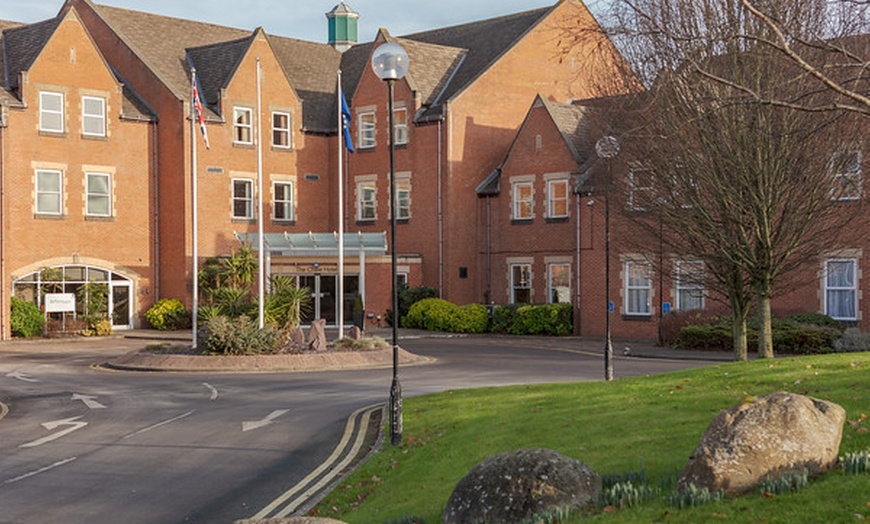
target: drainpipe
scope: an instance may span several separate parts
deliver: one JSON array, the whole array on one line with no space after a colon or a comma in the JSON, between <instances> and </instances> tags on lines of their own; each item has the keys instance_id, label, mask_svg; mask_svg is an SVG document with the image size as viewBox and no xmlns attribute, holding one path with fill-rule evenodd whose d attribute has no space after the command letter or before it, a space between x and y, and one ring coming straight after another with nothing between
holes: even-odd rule
<instances>
[{"instance_id":1,"label":"drainpipe","mask_svg":"<svg viewBox=\"0 0 870 524\"><path fill-rule=\"evenodd\" d=\"M6 157L5 152L6 147L5 138L6 119L2 107L0 107L0 307L4 308L0 314L0 340L7 340L7 319L10 310L6 306L6 287L7 283L6 274L6 265L5 250L6 240L5 219L6 213L5 168L6 170L5 161Z\"/></svg>"},{"instance_id":2,"label":"drainpipe","mask_svg":"<svg viewBox=\"0 0 870 524\"><path fill-rule=\"evenodd\" d=\"M159 209L160 201L159 195L158 140L158 133L157 122L152 122L152 163L151 170L153 189L153 253L152 258L153 270L152 295L154 303L160 299L160 257Z\"/></svg>"},{"instance_id":3,"label":"drainpipe","mask_svg":"<svg viewBox=\"0 0 870 524\"><path fill-rule=\"evenodd\" d=\"M437 211L438 217L438 269L438 286L439 298L444 298L444 226L443 203L444 198L443 191L443 156L445 152L443 144L444 138L442 134L447 130L443 125L444 119L438 120L438 133L437 174L438 207Z\"/></svg>"},{"instance_id":4,"label":"drainpipe","mask_svg":"<svg viewBox=\"0 0 870 524\"><path fill-rule=\"evenodd\" d=\"M581 207L582 193L576 193L576 211L575 215L576 233L576 287L575 285L574 327L575 335L582 335L581 312L581 214Z\"/></svg>"}]
</instances>

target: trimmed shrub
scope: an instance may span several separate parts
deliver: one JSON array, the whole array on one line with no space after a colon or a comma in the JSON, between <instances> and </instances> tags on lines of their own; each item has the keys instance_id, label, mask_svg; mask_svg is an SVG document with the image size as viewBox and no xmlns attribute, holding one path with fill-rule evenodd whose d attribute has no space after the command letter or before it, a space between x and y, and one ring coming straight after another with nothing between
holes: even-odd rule
<instances>
[{"instance_id":1,"label":"trimmed shrub","mask_svg":"<svg viewBox=\"0 0 870 524\"><path fill-rule=\"evenodd\" d=\"M815 354L830 353L834 351L834 345L841 333L838 329L810 324L795 324L786 322L774 324L772 335L774 351L778 353L791 354ZM757 345L757 333L751 340Z\"/></svg>"},{"instance_id":2,"label":"trimmed shrub","mask_svg":"<svg viewBox=\"0 0 870 524\"><path fill-rule=\"evenodd\" d=\"M684 349L719 351L730 351L733 347L731 326L728 324L721 323L717 324L690 325L685 326L681 329L674 346Z\"/></svg>"},{"instance_id":3,"label":"trimmed shrub","mask_svg":"<svg viewBox=\"0 0 870 524\"><path fill-rule=\"evenodd\" d=\"M210 320L198 333L198 342L204 353L220 355L253 355L273 352L280 342L280 334L271 324L259 330L258 323L245 316L232 319L225 316L219 316Z\"/></svg>"},{"instance_id":4,"label":"trimmed shrub","mask_svg":"<svg viewBox=\"0 0 870 524\"><path fill-rule=\"evenodd\" d=\"M799 313L797 314L792 314L785 318L785 320L796 324L833 328L842 332L844 328L843 324L829 316L822 313Z\"/></svg>"},{"instance_id":5,"label":"trimmed shrub","mask_svg":"<svg viewBox=\"0 0 870 524\"><path fill-rule=\"evenodd\" d=\"M493 315L493 331L517 335L551 335L564 336L573 332L573 309L571 304L559 304L529 305L513 305L497 307Z\"/></svg>"},{"instance_id":6,"label":"trimmed shrub","mask_svg":"<svg viewBox=\"0 0 870 524\"><path fill-rule=\"evenodd\" d=\"M107 336L113 333L111 321L105 317L91 316L86 319L87 327L80 332L84 336Z\"/></svg>"},{"instance_id":7,"label":"trimmed shrub","mask_svg":"<svg viewBox=\"0 0 870 524\"><path fill-rule=\"evenodd\" d=\"M450 331L456 333L483 333L487 331L489 320L489 316L486 307L480 304L469 304L464 306L459 307L454 317Z\"/></svg>"},{"instance_id":8,"label":"trimmed shrub","mask_svg":"<svg viewBox=\"0 0 870 524\"><path fill-rule=\"evenodd\" d=\"M834 348L836 352L857 352L870 351L870 334L861 332L860 329L852 327L844 330L840 339L834 342Z\"/></svg>"},{"instance_id":9,"label":"trimmed shrub","mask_svg":"<svg viewBox=\"0 0 870 524\"><path fill-rule=\"evenodd\" d=\"M173 330L183 328L189 326L190 320L190 314L186 309L179 299L166 299L164 298L155 303L145 314L147 320L155 329L162 330Z\"/></svg>"},{"instance_id":10,"label":"trimmed shrub","mask_svg":"<svg viewBox=\"0 0 870 524\"><path fill-rule=\"evenodd\" d=\"M25 301L13 296L11 299L11 312L10 319L12 336L17 337L29 337L38 336L43 333L44 316L35 303Z\"/></svg>"},{"instance_id":11,"label":"trimmed shrub","mask_svg":"<svg viewBox=\"0 0 870 524\"><path fill-rule=\"evenodd\" d=\"M481 333L486 331L488 324L488 313L484 306L477 304L472 304L461 307L442 299L434 298L428 298L419 301L412 305L408 313L403 319L403 327L425 329L432 331L440 331L458 333Z\"/></svg>"}]
</instances>

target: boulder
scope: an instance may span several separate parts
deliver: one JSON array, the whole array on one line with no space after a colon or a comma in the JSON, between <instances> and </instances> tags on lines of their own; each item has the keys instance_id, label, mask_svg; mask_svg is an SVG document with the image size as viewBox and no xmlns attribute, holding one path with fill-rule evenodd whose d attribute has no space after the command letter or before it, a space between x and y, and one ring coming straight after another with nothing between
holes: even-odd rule
<instances>
[{"instance_id":1,"label":"boulder","mask_svg":"<svg viewBox=\"0 0 870 524\"><path fill-rule=\"evenodd\" d=\"M297 328L293 330L290 336L291 341L295 344L299 346L305 346L305 335L303 330L301 327L297 327Z\"/></svg>"},{"instance_id":2,"label":"boulder","mask_svg":"<svg viewBox=\"0 0 870 524\"><path fill-rule=\"evenodd\" d=\"M316 351L325 351L327 348L327 341L325 332L326 320L324 319L316 319L311 322L311 325L309 335L308 346L309 350Z\"/></svg>"},{"instance_id":3,"label":"boulder","mask_svg":"<svg viewBox=\"0 0 870 524\"><path fill-rule=\"evenodd\" d=\"M353 326L347 330L346 336L353 340L359 340L363 337L363 332L358 326Z\"/></svg>"},{"instance_id":4,"label":"boulder","mask_svg":"<svg viewBox=\"0 0 870 524\"><path fill-rule=\"evenodd\" d=\"M601 480L591 468L579 461L549 449L526 449L507 452L489 458L476 465L457 483L442 514L443 524L468 524L485 522L512 523L519 522L534 515L563 508L579 509L595 506L601 489Z\"/></svg>"},{"instance_id":5,"label":"boulder","mask_svg":"<svg viewBox=\"0 0 870 524\"><path fill-rule=\"evenodd\" d=\"M696 487L735 493L744 492L751 489L767 476L776 476L783 473L807 470L809 474L820 474L836 464L845 418L845 410L837 404L787 392L779 392L763 397L755 398L720 413L710 424L681 474L678 487L683 490L693 483Z\"/></svg>"}]
</instances>

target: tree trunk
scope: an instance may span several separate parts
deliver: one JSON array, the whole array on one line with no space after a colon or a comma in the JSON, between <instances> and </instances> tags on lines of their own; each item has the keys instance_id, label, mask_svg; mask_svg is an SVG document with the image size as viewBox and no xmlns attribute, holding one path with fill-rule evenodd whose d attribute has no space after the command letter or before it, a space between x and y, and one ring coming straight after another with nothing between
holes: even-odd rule
<instances>
[{"instance_id":1,"label":"tree trunk","mask_svg":"<svg viewBox=\"0 0 870 524\"><path fill-rule=\"evenodd\" d=\"M774 358L772 338L772 325L771 302L769 284L765 290L763 285L758 292L758 311L760 323L758 338L758 354L760 358Z\"/></svg>"},{"instance_id":2,"label":"tree trunk","mask_svg":"<svg viewBox=\"0 0 870 524\"><path fill-rule=\"evenodd\" d=\"M732 324L732 332L733 346L735 361L744 361L748 360L747 329L746 324L747 311L746 306L732 296L731 302Z\"/></svg>"}]
</instances>

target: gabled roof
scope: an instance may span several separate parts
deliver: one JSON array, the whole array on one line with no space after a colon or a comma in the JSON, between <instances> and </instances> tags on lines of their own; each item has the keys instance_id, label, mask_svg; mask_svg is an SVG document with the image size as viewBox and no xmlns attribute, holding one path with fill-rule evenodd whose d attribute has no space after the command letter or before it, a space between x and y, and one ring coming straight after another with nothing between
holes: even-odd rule
<instances>
[{"instance_id":1,"label":"gabled roof","mask_svg":"<svg viewBox=\"0 0 870 524\"><path fill-rule=\"evenodd\" d=\"M244 38L187 49L189 64L197 69L197 78L202 90L201 95L205 104L213 107L219 102L220 91L228 86L240 63L251 46L255 33Z\"/></svg>"},{"instance_id":2,"label":"gabled roof","mask_svg":"<svg viewBox=\"0 0 870 524\"><path fill-rule=\"evenodd\" d=\"M443 108L443 102L449 100L466 88L518 42L521 38L546 17L554 8L553 6L534 10L408 35L402 38L408 40L465 50L462 62L436 102L425 114L423 118L440 118Z\"/></svg>"},{"instance_id":3,"label":"gabled roof","mask_svg":"<svg viewBox=\"0 0 870 524\"><path fill-rule=\"evenodd\" d=\"M180 101L189 97L190 83L186 50L226 42L241 40L249 37L252 32L227 27L95 4L89 0L81 0L92 8L151 70ZM205 66L200 73L205 74Z\"/></svg>"},{"instance_id":4,"label":"gabled roof","mask_svg":"<svg viewBox=\"0 0 870 524\"><path fill-rule=\"evenodd\" d=\"M590 135L589 108L578 103L564 104L554 102L539 96L538 101L544 106L561 135L575 160L579 163L586 160L594 149L594 141Z\"/></svg>"},{"instance_id":5,"label":"gabled roof","mask_svg":"<svg viewBox=\"0 0 870 524\"><path fill-rule=\"evenodd\" d=\"M336 76L342 60L342 54L330 45L268 35L269 41L291 84L303 102L303 130L325 133L337 131L336 86Z\"/></svg>"},{"instance_id":6,"label":"gabled roof","mask_svg":"<svg viewBox=\"0 0 870 524\"><path fill-rule=\"evenodd\" d=\"M63 18L56 17L42 22L10 28L3 31L3 45L4 87L11 92L19 91L20 73L29 69L53 34Z\"/></svg>"}]
</instances>

